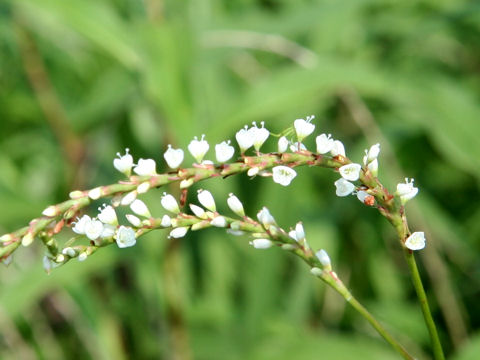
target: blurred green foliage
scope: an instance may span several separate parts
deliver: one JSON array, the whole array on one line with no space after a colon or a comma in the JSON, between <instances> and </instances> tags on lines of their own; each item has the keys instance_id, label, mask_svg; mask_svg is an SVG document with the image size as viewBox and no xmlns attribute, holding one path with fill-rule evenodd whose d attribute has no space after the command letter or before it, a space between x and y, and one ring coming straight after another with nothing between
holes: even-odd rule
<instances>
[{"instance_id":1,"label":"blurred green foliage","mask_svg":"<svg viewBox=\"0 0 480 360\"><path fill-rule=\"evenodd\" d=\"M477 1L305 0L169 0L5 0L0 5L0 234L22 227L48 205L64 200L70 190L112 183L120 178L111 165L116 152L128 146L135 157L153 157L165 171L162 155L168 143L185 148L193 136L205 133L211 145L234 137L235 132L250 121L265 121L270 131L281 132L297 118L315 113L317 129L345 142L348 157L360 162L364 147L381 142L380 176L391 189L406 176L414 177L421 193L407 207L412 229L426 231L429 242L426 250L419 255L429 297L447 354L458 360L476 359L479 352L480 305L478 301L480 285L480 195L480 74L480 5ZM213 230L192 233L178 242L169 242L163 232L148 234L132 249L105 248L84 263L72 262L48 276L41 271L41 246L19 249L11 266L0 270L0 358L5 359L311 359L390 359L397 357L369 326L338 297L313 278L301 262L279 250L255 251L244 240ZM288 189L272 183L271 179L238 177L201 184L214 194L223 211L228 192L236 192L252 215L265 204L285 229L302 219L310 242L329 251L340 276L346 279L354 294L408 347L422 358L429 358L428 336L393 231L380 215L352 198L335 198L333 182L338 176L325 170L304 168ZM153 213L162 214L158 190L145 198ZM263 151L275 150L275 141L271 139ZM313 149L314 137L305 142Z\"/></svg>"}]
</instances>

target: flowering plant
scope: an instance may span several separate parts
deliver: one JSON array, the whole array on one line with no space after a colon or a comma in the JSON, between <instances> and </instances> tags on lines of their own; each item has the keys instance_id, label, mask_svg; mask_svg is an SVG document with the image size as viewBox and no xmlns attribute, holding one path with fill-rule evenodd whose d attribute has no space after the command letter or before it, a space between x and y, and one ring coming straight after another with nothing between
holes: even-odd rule
<instances>
[{"instance_id":1,"label":"flowering plant","mask_svg":"<svg viewBox=\"0 0 480 360\"><path fill-rule=\"evenodd\" d=\"M32 220L28 226L0 237L0 259L7 264L12 261L13 253L20 245L29 246L38 238L46 248L43 264L47 272L75 258L82 262L103 247L114 244L120 248L133 247L141 236L156 229L168 229L170 238L182 238L190 231L195 231L210 227L222 228L229 234L248 237L253 248L262 249L277 247L296 255L308 264L311 274L319 278L336 291L375 328L378 333L405 359L414 359L366 309L350 292L336 273L326 249L311 249L301 220L290 230L282 228L276 221L270 210L264 207L253 217L246 214L241 200L232 192L226 201L234 216L218 212L216 202L210 190L198 189L197 198L200 205L191 203L186 206L186 194L191 186L198 182L220 176L224 177L244 173L251 177L259 176L272 177L274 183L284 186L290 185L297 175L297 167L312 166L328 168L339 173L340 177L334 184L339 198L354 195L367 207L375 208L395 227L399 245L403 250L430 335L435 358L442 359L443 353L416 264L413 252L423 249L426 244L424 232L410 232L404 205L418 194L418 190L411 179L397 185L396 192L391 194L378 178L380 144L375 144L365 151L362 164L353 162L347 157L343 143L326 133L315 136L316 151L309 151L302 142L315 131L314 116L310 116L305 119L297 119L278 141L278 151L261 154L260 150L271 134L262 121L259 128L256 123L239 130L235 136L241 155L233 161L235 150L230 141L224 141L214 146L216 163L204 159L210 148L205 136L195 137L188 146L188 150L195 161L192 166L182 167L185 157L184 149L174 149L170 144L162 156L172 171L158 175L155 159L139 159L136 164L128 149L113 160L113 166L127 178L117 183L83 191L77 190L71 192L69 200L46 208L40 217ZM161 187L171 183L177 183L183 195L179 201L171 194L164 192L160 200L162 206L168 213L156 218L140 197L152 189ZM104 204L93 217L79 212L94 201L110 198L110 204ZM73 231L71 239L64 244L57 242L56 235L62 231ZM119 221L116 209L127 206L131 213L126 214L125 221ZM253 155L246 154L251 147L255 150ZM292 140L286 137L291 134Z\"/></svg>"}]
</instances>

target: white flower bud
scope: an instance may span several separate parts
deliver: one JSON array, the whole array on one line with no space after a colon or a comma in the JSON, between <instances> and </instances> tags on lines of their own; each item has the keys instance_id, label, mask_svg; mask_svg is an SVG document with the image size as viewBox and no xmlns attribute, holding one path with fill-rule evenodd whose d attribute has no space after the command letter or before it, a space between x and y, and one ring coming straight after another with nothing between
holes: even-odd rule
<instances>
[{"instance_id":1,"label":"white flower bud","mask_svg":"<svg viewBox=\"0 0 480 360\"><path fill-rule=\"evenodd\" d=\"M251 147L253 146L254 137L252 136L252 132L248 130L248 126L245 126L244 129L239 130L236 134L236 139L238 143L240 150L242 154Z\"/></svg>"},{"instance_id":2,"label":"white flower bud","mask_svg":"<svg viewBox=\"0 0 480 360\"><path fill-rule=\"evenodd\" d=\"M104 225L101 221L93 219L91 220L86 222L84 227L85 233L85 234L90 240L94 240L98 239L101 235L104 229Z\"/></svg>"},{"instance_id":3,"label":"white flower bud","mask_svg":"<svg viewBox=\"0 0 480 360\"><path fill-rule=\"evenodd\" d=\"M69 197L72 199L78 199L83 197L84 196L84 192L79 190L74 190L69 193Z\"/></svg>"},{"instance_id":4,"label":"white flower bud","mask_svg":"<svg viewBox=\"0 0 480 360\"><path fill-rule=\"evenodd\" d=\"M377 159L378 156L380 151L380 144L378 143L376 144L371 146L370 148L366 153L367 158L366 159L366 163L369 163Z\"/></svg>"},{"instance_id":5,"label":"white flower bud","mask_svg":"<svg viewBox=\"0 0 480 360\"><path fill-rule=\"evenodd\" d=\"M128 147L125 151L125 155L122 156L120 153L117 153L118 158L117 158L113 160L113 164L115 168L116 169L124 174L128 177L129 177L131 173L131 169L133 166L133 157L129 154L129 150Z\"/></svg>"},{"instance_id":6,"label":"white flower bud","mask_svg":"<svg viewBox=\"0 0 480 360\"><path fill-rule=\"evenodd\" d=\"M196 217L200 218L201 219L207 219L208 217L204 209L194 204L189 204L190 208Z\"/></svg>"},{"instance_id":7,"label":"white flower bud","mask_svg":"<svg viewBox=\"0 0 480 360\"><path fill-rule=\"evenodd\" d=\"M340 175L345 179L350 181L354 181L358 180L360 175L361 165L359 164L352 163L350 164L344 165L339 168Z\"/></svg>"},{"instance_id":8,"label":"white flower bud","mask_svg":"<svg viewBox=\"0 0 480 360\"><path fill-rule=\"evenodd\" d=\"M53 217L58 215L58 209L57 207L52 205L52 206L47 207L44 211L43 209L42 215L49 217Z\"/></svg>"},{"instance_id":9,"label":"white flower bud","mask_svg":"<svg viewBox=\"0 0 480 360\"><path fill-rule=\"evenodd\" d=\"M228 199L227 198L227 203L230 209L236 214L241 217L245 216L243 205L239 199L232 193L230 193Z\"/></svg>"},{"instance_id":10,"label":"white flower bud","mask_svg":"<svg viewBox=\"0 0 480 360\"><path fill-rule=\"evenodd\" d=\"M256 151L259 151L261 147L267 139L268 138L270 133L269 132L265 127L264 129L264 123L262 120L261 125L263 127L259 128L257 127L255 122L253 122L253 127L249 130L253 136L253 145Z\"/></svg>"},{"instance_id":11,"label":"white flower bud","mask_svg":"<svg viewBox=\"0 0 480 360\"><path fill-rule=\"evenodd\" d=\"M148 208L145 203L141 200L139 199L137 199L130 204L130 208L135 214L148 218L152 217L151 216L151 214Z\"/></svg>"},{"instance_id":12,"label":"white flower bud","mask_svg":"<svg viewBox=\"0 0 480 360\"><path fill-rule=\"evenodd\" d=\"M342 142L338 140L334 140L332 148L330 151L331 155L335 157L340 155L344 157L346 156L345 154L345 150L344 146Z\"/></svg>"},{"instance_id":13,"label":"white flower bud","mask_svg":"<svg viewBox=\"0 0 480 360\"><path fill-rule=\"evenodd\" d=\"M227 226L227 222L225 218L222 216L216 216L215 218L210 221L210 223L212 226L219 227L225 227Z\"/></svg>"},{"instance_id":14,"label":"white flower bud","mask_svg":"<svg viewBox=\"0 0 480 360\"><path fill-rule=\"evenodd\" d=\"M413 250L420 250L424 248L426 244L426 240L425 237L424 232L415 232L409 236L405 242L405 245L408 249Z\"/></svg>"},{"instance_id":15,"label":"white flower bud","mask_svg":"<svg viewBox=\"0 0 480 360\"><path fill-rule=\"evenodd\" d=\"M136 243L136 236L135 232L132 228L128 227L121 225L123 226L120 226L116 234L116 242L118 247L120 248L124 248L134 246Z\"/></svg>"},{"instance_id":16,"label":"white flower bud","mask_svg":"<svg viewBox=\"0 0 480 360\"><path fill-rule=\"evenodd\" d=\"M351 183L343 178L341 178L334 183L336 187L336 195L340 197L348 196L350 194L355 190L355 185Z\"/></svg>"},{"instance_id":17,"label":"white flower bud","mask_svg":"<svg viewBox=\"0 0 480 360\"><path fill-rule=\"evenodd\" d=\"M213 212L217 211L216 210L216 205L213 197L211 193L207 190L200 189L197 196L199 201L204 207Z\"/></svg>"},{"instance_id":18,"label":"white flower bud","mask_svg":"<svg viewBox=\"0 0 480 360\"><path fill-rule=\"evenodd\" d=\"M142 176L152 176L156 175L156 162L152 159L141 159L143 158L139 159L138 164L133 170L137 175Z\"/></svg>"},{"instance_id":19,"label":"white flower bud","mask_svg":"<svg viewBox=\"0 0 480 360\"><path fill-rule=\"evenodd\" d=\"M295 238L297 242L301 242L305 240L305 234L302 222L298 222L296 225L295 230Z\"/></svg>"},{"instance_id":20,"label":"white flower bud","mask_svg":"<svg viewBox=\"0 0 480 360\"><path fill-rule=\"evenodd\" d=\"M190 179L185 179L181 181L179 185L180 189L182 189L189 188L194 182L194 178L188 178Z\"/></svg>"},{"instance_id":21,"label":"white flower bud","mask_svg":"<svg viewBox=\"0 0 480 360\"><path fill-rule=\"evenodd\" d=\"M317 267L312 267L310 271L312 275L319 277L321 277L323 274L323 270Z\"/></svg>"},{"instance_id":22,"label":"white flower bud","mask_svg":"<svg viewBox=\"0 0 480 360\"><path fill-rule=\"evenodd\" d=\"M251 177L252 177L258 174L260 170L260 168L258 167L254 167L250 168L247 172L247 175Z\"/></svg>"},{"instance_id":23,"label":"white flower bud","mask_svg":"<svg viewBox=\"0 0 480 360\"><path fill-rule=\"evenodd\" d=\"M125 215L127 220L135 227L140 227L141 225L141 220L139 218L132 214L128 214L126 215Z\"/></svg>"},{"instance_id":24,"label":"white flower bud","mask_svg":"<svg viewBox=\"0 0 480 360\"><path fill-rule=\"evenodd\" d=\"M254 247L254 248L259 249L266 249L270 248L273 244L273 243L271 240L267 239L256 239L248 243Z\"/></svg>"},{"instance_id":25,"label":"white flower bud","mask_svg":"<svg viewBox=\"0 0 480 360\"><path fill-rule=\"evenodd\" d=\"M283 186L288 186L291 182L296 176L297 175L296 171L289 167L281 165L282 166L277 166L272 169L273 177L273 181Z\"/></svg>"},{"instance_id":26,"label":"white flower bud","mask_svg":"<svg viewBox=\"0 0 480 360\"><path fill-rule=\"evenodd\" d=\"M99 212L98 219L105 224L116 225L118 225L118 221L117 218L116 213L112 206L106 206L106 204L103 204L104 208L99 208L100 214Z\"/></svg>"},{"instance_id":27,"label":"white flower bud","mask_svg":"<svg viewBox=\"0 0 480 360\"><path fill-rule=\"evenodd\" d=\"M57 263L63 263L65 260L65 256L62 254L60 254L56 256L55 261Z\"/></svg>"},{"instance_id":28,"label":"white flower bud","mask_svg":"<svg viewBox=\"0 0 480 360\"><path fill-rule=\"evenodd\" d=\"M285 136L282 136L278 141L278 151L279 153L283 153L287 151L289 143L289 142Z\"/></svg>"},{"instance_id":29,"label":"white flower bud","mask_svg":"<svg viewBox=\"0 0 480 360\"><path fill-rule=\"evenodd\" d=\"M120 203L124 206L130 205L137 197L137 191L135 190L128 193L124 196L122 198Z\"/></svg>"},{"instance_id":30,"label":"white flower bud","mask_svg":"<svg viewBox=\"0 0 480 360\"><path fill-rule=\"evenodd\" d=\"M190 227L177 227L170 231L169 237L174 238L181 238L185 236L189 228Z\"/></svg>"},{"instance_id":31,"label":"white flower bud","mask_svg":"<svg viewBox=\"0 0 480 360\"><path fill-rule=\"evenodd\" d=\"M205 139L204 141L205 135L202 135L200 140L196 137L192 140L188 146L188 149L191 154L199 164L203 162L202 161L205 155L209 149L209 145L207 141Z\"/></svg>"},{"instance_id":32,"label":"white flower bud","mask_svg":"<svg viewBox=\"0 0 480 360\"><path fill-rule=\"evenodd\" d=\"M173 149L171 145L169 143L167 151L164 154L164 158L166 161L168 166L173 169L177 169L180 166L184 159L184 151L181 149Z\"/></svg>"},{"instance_id":33,"label":"white flower bud","mask_svg":"<svg viewBox=\"0 0 480 360\"><path fill-rule=\"evenodd\" d=\"M334 145L334 139L332 139L330 134L322 134L316 137L316 145L317 153L321 154L325 154L329 152L333 149Z\"/></svg>"},{"instance_id":34,"label":"white flower bud","mask_svg":"<svg viewBox=\"0 0 480 360\"><path fill-rule=\"evenodd\" d=\"M29 230L22 238L21 242L24 247L28 247L33 241L34 240L34 236Z\"/></svg>"},{"instance_id":35,"label":"white flower bud","mask_svg":"<svg viewBox=\"0 0 480 360\"><path fill-rule=\"evenodd\" d=\"M322 249L318 251L315 254L318 259L322 265L326 270L331 270L331 261L328 254L325 250Z\"/></svg>"},{"instance_id":36,"label":"white flower bud","mask_svg":"<svg viewBox=\"0 0 480 360\"><path fill-rule=\"evenodd\" d=\"M109 224L104 224L104 227L100 236L103 239L110 238L114 236L115 235L116 227L116 226Z\"/></svg>"},{"instance_id":37,"label":"white flower bud","mask_svg":"<svg viewBox=\"0 0 480 360\"><path fill-rule=\"evenodd\" d=\"M79 254L78 257L78 261L83 262L81 261L85 261L87 259L88 255L86 252L83 252Z\"/></svg>"},{"instance_id":38,"label":"white flower bud","mask_svg":"<svg viewBox=\"0 0 480 360\"><path fill-rule=\"evenodd\" d=\"M311 121L315 118L312 114L312 116L307 116L306 120L302 119L298 119L294 121L294 126L297 136L298 141L300 142L314 131L315 127L315 125L311 124Z\"/></svg>"},{"instance_id":39,"label":"white flower bud","mask_svg":"<svg viewBox=\"0 0 480 360\"><path fill-rule=\"evenodd\" d=\"M161 222L161 226L167 228L165 227L170 227L172 223L171 220L171 219L168 215L164 215L162 218Z\"/></svg>"},{"instance_id":40,"label":"white flower bud","mask_svg":"<svg viewBox=\"0 0 480 360\"><path fill-rule=\"evenodd\" d=\"M168 194L164 192L162 197L161 198L161 204L164 209L168 211L176 214L180 213L179 205L178 204L176 199L170 194Z\"/></svg>"},{"instance_id":41,"label":"white flower bud","mask_svg":"<svg viewBox=\"0 0 480 360\"><path fill-rule=\"evenodd\" d=\"M88 192L88 196L93 200L96 200L100 198L102 194L101 186L93 189Z\"/></svg>"},{"instance_id":42,"label":"white flower bud","mask_svg":"<svg viewBox=\"0 0 480 360\"><path fill-rule=\"evenodd\" d=\"M257 215L259 222L265 226L266 225L273 225L276 223L275 220L269 211L266 207L263 207L262 210L259 211Z\"/></svg>"},{"instance_id":43,"label":"white flower bud","mask_svg":"<svg viewBox=\"0 0 480 360\"><path fill-rule=\"evenodd\" d=\"M234 154L234 147L230 145L230 140L226 141L228 142L223 141L222 143L215 145L215 148L216 158L219 163L223 163L226 162L231 159Z\"/></svg>"},{"instance_id":44,"label":"white flower bud","mask_svg":"<svg viewBox=\"0 0 480 360\"><path fill-rule=\"evenodd\" d=\"M150 188L150 182L147 181L142 183L137 187L137 193L140 194L147 193Z\"/></svg>"},{"instance_id":45,"label":"white flower bud","mask_svg":"<svg viewBox=\"0 0 480 360\"><path fill-rule=\"evenodd\" d=\"M62 254L67 255L70 257L75 257L76 253L76 252L73 248L69 247L67 247L62 250Z\"/></svg>"}]
</instances>

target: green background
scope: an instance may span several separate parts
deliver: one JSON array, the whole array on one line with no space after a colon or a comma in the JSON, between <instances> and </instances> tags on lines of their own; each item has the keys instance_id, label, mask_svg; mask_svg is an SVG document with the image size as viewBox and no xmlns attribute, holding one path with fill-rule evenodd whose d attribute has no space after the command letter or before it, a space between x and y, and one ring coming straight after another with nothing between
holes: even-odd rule
<instances>
[{"instance_id":1,"label":"green background","mask_svg":"<svg viewBox=\"0 0 480 360\"><path fill-rule=\"evenodd\" d=\"M411 229L426 232L428 246L418 256L429 299L447 355L455 360L476 359L480 351L480 265L478 257L480 245L479 181L480 177L480 4L475 1L389 1L159 0L5 0L0 5L0 234L23 227L47 206L66 199L70 190L91 188L121 180L111 163L117 152L129 147L135 158L156 158L158 172L167 170L162 156L169 143L185 149L191 139L204 133L212 148L206 157L213 159L213 145L234 137L236 130L253 121L265 121L268 129L277 133L292 125L293 120L315 113L316 133L329 133L344 142L349 158L360 163L365 148L380 142L380 178L391 190L406 177L414 177L420 194L406 206ZM247 238L238 238L210 228L171 243L163 231L152 232L131 249L105 248L81 264L75 260L47 276L41 269L42 248L38 244L18 250L10 267L0 269L0 359L393 359L398 358L359 315L311 275L299 259L277 249L261 251L249 247ZM286 189L266 178L239 176L201 183L214 194L220 211L227 211L226 200L229 192L237 193L251 216L266 205L284 229L302 220L311 245L329 251L335 268L357 297L408 348L421 359L431 357L427 335L402 256L390 225L373 209L367 208L353 197L336 198L333 183L339 175L320 168L298 168L298 177ZM160 189L143 197L154 215L161 216ZM271 137L261 151L275 151L277 140ZM304 141L309 149L314 149L314 135ZM176 186L164 190L178 194Z\"/></svg>"}]
</instances>

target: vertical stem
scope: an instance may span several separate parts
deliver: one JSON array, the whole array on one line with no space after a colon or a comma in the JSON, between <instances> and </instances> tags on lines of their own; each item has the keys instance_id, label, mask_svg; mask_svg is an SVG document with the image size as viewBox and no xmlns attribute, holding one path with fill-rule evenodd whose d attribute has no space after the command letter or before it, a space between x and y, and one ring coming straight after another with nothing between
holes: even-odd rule
<instances>
[{"instance_id":1,"label":"vertical stem","mask_svg":"<svg viewBox=\"0 0 480 360\"><path fill-rule=\"evenodd\" d=\"M406 259L410 272L412 280L423 314L425 322L429 332L430 338L432 344L434 355L434 359L439 360L443 360L445 359L434 321L430 311L426 295L419 272L416 263L412 250L405 249L405 255Z\"/></svg>"}]
</instances>

